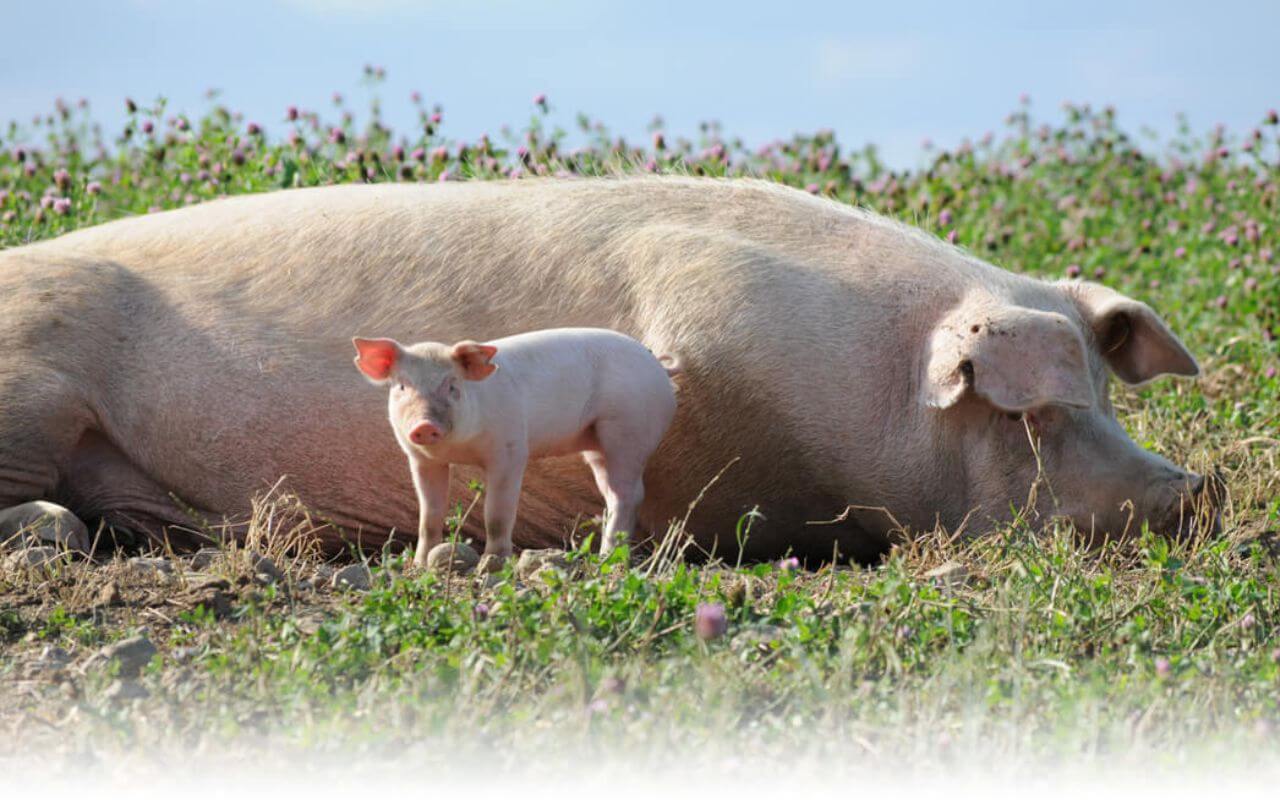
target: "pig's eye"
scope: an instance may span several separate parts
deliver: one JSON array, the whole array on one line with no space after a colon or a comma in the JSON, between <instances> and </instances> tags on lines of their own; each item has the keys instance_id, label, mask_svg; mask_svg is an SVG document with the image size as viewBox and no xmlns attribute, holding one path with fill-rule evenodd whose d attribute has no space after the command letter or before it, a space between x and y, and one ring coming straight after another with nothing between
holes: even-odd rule
<instances>
[{"instance_id":1,"label":"pig's eye","mask_svg":"<svg viewBox=\"0 0 1280 800\"><path fill-rule=\"evenodd\" d=\"M449 394L452 399L457 400L460 396L460 391L456 383L451 382L448 387L449 391Z\"/></svg>"},{"instance_id":2,"label":"pig's eye","mask_svg":"<svg viewBox=\"0 0 1280 800\"><path fill-rule=\"evenodd\" d=\"M1025 415L1022 412L1007 412L1006 417L1011 421L1021 421Z\"/></svg>"},{"instance_id":3,"label":"pig's eye","mask_svg":"<svg viewBox=\"0 0 1280 800\"><path fill-rule=\"evenodd\" d=\"M403 384L404 383L398 383L395 388L396 392L397 391L403 392L405 388Z\"/></svg>"}]
</instances>

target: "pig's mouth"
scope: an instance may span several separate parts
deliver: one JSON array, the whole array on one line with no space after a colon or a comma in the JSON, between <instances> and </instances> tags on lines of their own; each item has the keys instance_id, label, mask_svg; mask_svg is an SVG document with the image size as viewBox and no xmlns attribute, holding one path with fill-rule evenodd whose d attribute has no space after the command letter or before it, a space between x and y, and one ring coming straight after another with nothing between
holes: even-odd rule
<instances>
[{"instance_id":1,"label":"pig's mouth","mask_svg":"<svg viewBox=\"0 0 1280 800\"><path fill-rule=\"evenodd\" d=\"M1198 491L1190 495L1180 495L1179 501L1170 512L1159 530L1179 541L1188 541L1219 536L1222 530L1222 508L1226 499L1226 483L1220 470L1213 470L1205 479Z\"/></svg>"}]
</instances>

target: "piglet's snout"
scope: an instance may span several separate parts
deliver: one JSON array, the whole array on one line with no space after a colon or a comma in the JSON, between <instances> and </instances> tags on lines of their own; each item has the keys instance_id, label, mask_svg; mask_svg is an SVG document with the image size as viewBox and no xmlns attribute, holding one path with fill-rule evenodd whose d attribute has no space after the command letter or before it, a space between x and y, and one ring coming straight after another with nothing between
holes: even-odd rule
<instances>
[{"instance_id":1,"label":"piglet's snout","mask_svg":"<svg viewBox=\"0 0 1280 800\"><path fill-rule=\"evenodd\" d=\"M427 421L419 421L410 428L408 435L409 440L415 445L424 446L429 446L438 443L441 439L443 434L439 427Z\"/></svg>"}]
</instances>

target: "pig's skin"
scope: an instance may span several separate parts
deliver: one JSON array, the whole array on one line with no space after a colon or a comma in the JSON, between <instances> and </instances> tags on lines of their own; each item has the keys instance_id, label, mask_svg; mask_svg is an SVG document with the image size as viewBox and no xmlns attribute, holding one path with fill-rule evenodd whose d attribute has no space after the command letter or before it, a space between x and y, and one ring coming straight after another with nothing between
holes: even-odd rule
<instances>
[{"instance_id":1,"label":"pig's skin","mask_svg":"<svg viewBox=\"0 0 1280 800\"><path fill-rule=\"evenodd\" d=\"M470 465L484 470L484 523L487 554L509 557L523 477L530 460L581 452L606 503L605 525L599 540L602 554L613 550L620 534L634 532L638 505L644 497L643 470L675 416L676 400L667 368L637 340L606 329L573 328L534 331L479 344L423 342L406 347L394 341L355 339L357 367L375 384L389 388L388 411L392 428L410 463L420 508L419 535L415 563L424 566L429 549L442 542L451 464Z\"/></svg>"},{"instance_id":2,"label":"pig's skin","mask_svg":"<svg viewBox=\"0 0 1280 800\"><path fill-rule=\"evenodd\" d=\"M280 477L304 502L366 545L379 546L390 529L411 533L417 520L413 491L377 394L350 368L350 336L371 330L403 341L492 339L536 328L582 326L614 328L678 359L682 370L677 419L646 471L641 523L660 530L723 470L688 521L701 547L724 553L734 546L734 522L757 505L766 518L752 525L746 556L853 554L864 559L883 549L893 523L880 511L855 511L840 524L813 526L852 505L887 508L901 524L929 529L937 522L977 532L1026 498L1035 460L982 437L991 409L970 396L945 411L926 402L925 382L938 328L993 309L1033 308L1062 314L1076 328L1094 381L1093 424L1116 432L1104 386L1106 370L1081 292L1002 271L924 234L850 207L763 182L668 178L327 187L242 197L106 224L0 255L0 507L52 496L85 517L148 530L190 519L169 497L214 518L239 519ZM562 543L574 519L598 505L590 474L578 458L541 460L527 474L517 545ZM1088 480L1073 492L1055 484L1055 496L1107 515L1125 499L1111 477L1079 463ZM1186 475L1129 445L1116 450L1151 475L1132 495ZM1175 340L1153 346L1180 373L1196 369ZM1017 461L1005 466L974 462L973 452ZM471 475L458 470L454 497ZM176 546L194 541L171 529Z\"/></svg>"}]
</instances>

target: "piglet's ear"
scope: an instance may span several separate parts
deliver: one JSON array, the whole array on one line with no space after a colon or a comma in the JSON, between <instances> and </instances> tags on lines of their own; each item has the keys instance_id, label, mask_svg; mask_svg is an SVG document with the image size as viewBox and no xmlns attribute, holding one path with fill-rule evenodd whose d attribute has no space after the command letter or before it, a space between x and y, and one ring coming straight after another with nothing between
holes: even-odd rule
<instances>
[{"instance_id":1,"label":"piglet's ear","mask_svg":"<svg viewBox=\"0 0 1280 800\"><path fill-rule=\"evenodd\" d=\"M1197 362L1180 340L1149 306L1102 285L1088 282L1065 282L1060 284L1075 303L1092 331L1097 347L1114 373L1128 384L1141 384L1165 374L1195 377L1200 371Z\"/></svg>"},{"instance_id":2,"label":"piglet's ear","mask_svg":"<svg viewBox=\"0 0 1280 800\"><path fill-rule=\"evenodd\" d=\"M382 338L368 339L356 337L352 340L358 354L354 360L357 367L372 383L381 384L386 382L395 368L403 351L401 347L395 340Z\"/></svg>"},{"instance_id":3,"label":"piglet's ear","mask_svg":"<svg viewBox=\"0 0 1280 800\"><path fill-rule=\"evenodd\" d=\"M931 406L944 409L958 402L968 390L1004 411L1025 411L1051 404L1086 408L1093 404L1093 389L1089 378L1084 340L1077 324L1061 314L1012 305L995 300L964 304L944 318L930 340L924 387L925 401Z\"/></svg>"},{"instance_id":4,"label":"piglet's ear","mask_svg":"<svg viewBox=\"0 0 1280 800\"><path fill-rule=\"evenodd\" d=\"M462 376L468 380L475 381L483 380L495 372L499 368L490 361L497 352L497 348L490 345L481 344L471 341L463 341L454 345L451 356Z\"/></svg>"}]
</instances>

